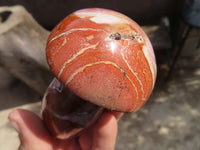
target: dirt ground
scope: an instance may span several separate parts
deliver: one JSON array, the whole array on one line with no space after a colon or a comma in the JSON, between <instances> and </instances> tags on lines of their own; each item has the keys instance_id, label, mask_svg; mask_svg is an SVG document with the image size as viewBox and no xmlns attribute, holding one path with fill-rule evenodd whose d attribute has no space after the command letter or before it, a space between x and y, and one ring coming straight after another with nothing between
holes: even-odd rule
<instances>
[{"instance_id":1,"label":"dirt ground","mask_svg":"<svg viewBox=\"0 0 200 150\"><path fill-rule=\"evenodd\" d=\"M198 49L194 51L193 50L191 55L183 55L179 60L176 69L175 69L171 78L168 82L164 82L164 77L168 68L162 60L163 57L158 55L159 59L158 76L157 82L154 90L149 100L142 109L135 113L127 114L124 115L119 122L119 131L116 146L116 150L200 150L200 83L200 49ZM10 85L0 90L0 148L2 150L16 150L19 144L16 132L9 125L7 117L10 112L17 107L24 108L39 113L41 97L21 82L16 81Z\"/></svg>"}]
</instances>

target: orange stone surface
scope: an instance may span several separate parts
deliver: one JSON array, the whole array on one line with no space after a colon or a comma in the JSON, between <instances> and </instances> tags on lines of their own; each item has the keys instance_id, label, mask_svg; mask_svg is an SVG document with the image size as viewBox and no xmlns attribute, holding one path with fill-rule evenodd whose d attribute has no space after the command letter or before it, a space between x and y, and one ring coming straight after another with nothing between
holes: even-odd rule
<instances>
[{"instance_id":1,"label":"orange stone surface","mask_svg":"<svg viewBox=\"0 0 200 150\"><path fill-rule=\"evenodd\" d=\"M146 102L150 95L154 86L156 78L156 63L153 49L148 38L138 24L123 14L111 10L96 8L89 8L77 11L64 18L53 30L50 35L47 43L46 52L48 63L52 71L60 82L61 82L68 88L78 96L88 101L103 107L113 110L127 112L132 112L136 111Z\"/></svg>"}]
</instances>

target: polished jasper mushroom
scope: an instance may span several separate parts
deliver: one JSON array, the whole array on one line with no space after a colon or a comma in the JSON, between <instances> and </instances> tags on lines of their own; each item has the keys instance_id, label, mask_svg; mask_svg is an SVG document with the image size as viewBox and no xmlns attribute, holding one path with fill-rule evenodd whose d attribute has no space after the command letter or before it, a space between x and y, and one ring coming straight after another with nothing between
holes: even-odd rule
<instances>
[{"instance_id":1,"label":"polished jasper mushroom","mask_svg":"<svg viewBox=\"0 0 200 150\"><path fill-rule=\"evenodd\" d=\"M60 139L67 139L79 134L86 128L96 121L103 111L108 109L113 111L122 112L134 112L141 108L150 96L156 80L156 63L153 48L147 36L138 24L123 14L110 10L98 8L89 8L76 11L65 18L52 30L47 43L46 52L48 64L56 77L52 82L47 90L43 99L42 112L42 116L45 123L50 132L56 137Z\"/></svg>"}]
</instances>

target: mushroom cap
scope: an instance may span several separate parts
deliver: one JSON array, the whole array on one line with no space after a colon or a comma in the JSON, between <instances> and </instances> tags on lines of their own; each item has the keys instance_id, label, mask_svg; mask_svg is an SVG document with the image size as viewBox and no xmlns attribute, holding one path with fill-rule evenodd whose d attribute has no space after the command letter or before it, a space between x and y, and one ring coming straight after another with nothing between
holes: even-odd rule
<instances>
[{"instance_id":1,"label":"mushroom cap","mask_svg":"<svg viewBox=\"0 0 200 150\"><path fill-rule=\"evenodd\" d=\"M156 78L156 62L152 46L147 36L138 24L123 14L110 10L98 8L88 8L86 9L79 10L69 15L60 22L52 31L49 37L46 49L47 61L52 71L59 81L61 82L74 93L81 98L97 105L113 110L125 112L132 112L136 111L146 102L150 95L154 86Z\"/></svg>"}]
</instances>

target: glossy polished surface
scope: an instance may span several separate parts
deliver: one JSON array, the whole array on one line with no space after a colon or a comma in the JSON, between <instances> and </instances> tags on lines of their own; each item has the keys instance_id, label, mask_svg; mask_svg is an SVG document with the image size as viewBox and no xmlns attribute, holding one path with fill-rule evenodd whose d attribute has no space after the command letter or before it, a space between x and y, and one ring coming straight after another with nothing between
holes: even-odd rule
<instances>
[{"instance_id":1,"label":"glossy polished surface","mask_svg":"<svg viewBox=\"0 0 200 150\"><path fill-rule=\"evenodd\" d=\"M56 77L68 88L78 96L97 105L113 110L128 112L133 112L138 110L146 101L150 95L154 86L156 75L156 63L154 53L149 39L139 26L132 20L124 15L114 11L103 9L91 8L77 11L68 16L64 19L54 28L49 37L46 50L48 61L48 63Z\"/></svg>"}]
</instances>

